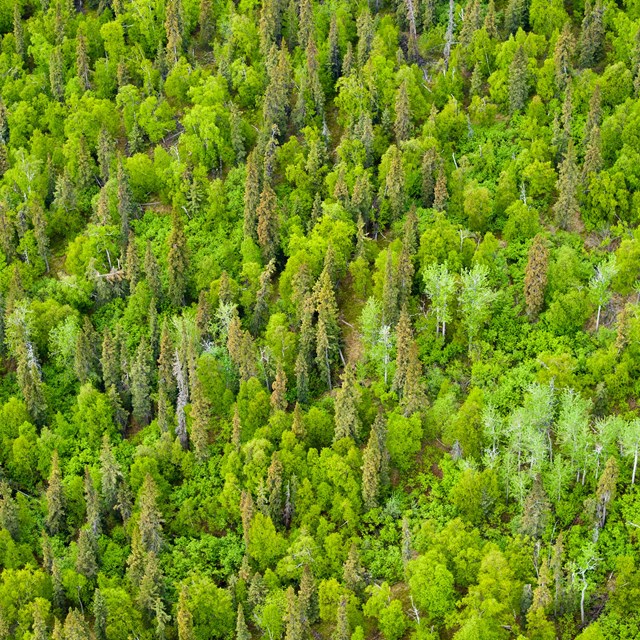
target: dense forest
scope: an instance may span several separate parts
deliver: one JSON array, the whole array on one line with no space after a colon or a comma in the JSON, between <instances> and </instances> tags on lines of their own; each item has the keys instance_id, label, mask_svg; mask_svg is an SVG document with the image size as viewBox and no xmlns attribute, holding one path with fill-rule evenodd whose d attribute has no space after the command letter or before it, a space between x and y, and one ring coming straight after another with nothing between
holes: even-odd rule
<instances>
[{"instance_id":1,"label":"dense forest","mask_svg":"<svg viewBox=\"0 0 640 640\"><path fill-rule=\"evenodd\" d=\"M636 399L640 391L640 0L67 0L0 0L0 639L25 640L366 640L637 639L640 635L640 418Z\"/></svg>"}]
</instances>

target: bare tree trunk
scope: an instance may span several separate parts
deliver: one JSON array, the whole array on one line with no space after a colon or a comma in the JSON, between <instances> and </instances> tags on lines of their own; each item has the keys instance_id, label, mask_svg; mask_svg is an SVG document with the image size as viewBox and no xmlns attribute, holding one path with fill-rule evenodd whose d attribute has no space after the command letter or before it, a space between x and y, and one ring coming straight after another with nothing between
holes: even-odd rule
<instances>
[{"instance_id":1,"label":"bare tree trunk","mask_svg":"<svg viewBox=\"0 0 640 640\"><path fill-rule=\"evenodd\" d=\"M449 7L448 24L445 39L444 56L445 74L448 70L452 44L453 44L454 26L454 0L449 0Z\"/></svg>"}]
</instances>

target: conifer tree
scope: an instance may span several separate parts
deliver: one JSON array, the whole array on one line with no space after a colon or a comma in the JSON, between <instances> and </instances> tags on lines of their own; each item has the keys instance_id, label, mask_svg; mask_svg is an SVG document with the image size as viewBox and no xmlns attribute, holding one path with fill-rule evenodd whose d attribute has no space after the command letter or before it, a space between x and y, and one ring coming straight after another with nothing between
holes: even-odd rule
<instances>
[{"instance_id":1,"label":"conifer tree","mask_svg":"<svg viewBox=\"0 0 640 640\"><path fill-rule=\"evenodd\" d=\"M151 367L152 355L147 338L143 336L136 351L135 357L131 367L131 383L132 415L137 422L143 425L147 424L151 416Z\"/></svg>"},{"instance_id":2,"label":"conifer tree","mask_svg":"<svg viewBox=\"0 0 640 640\"><path fill-rule=\"evenodd\" d=\"M259 25L260 43L260 52L265 58L271 48L280 39L282 24L282 3L276 0L267 0L262 3Z\"/></svg>"},{"instance_id":3,"label":"conifer tree","mask_svg":"<svg viewBox=\"0 0 640 640\"><path fill-rule=\"evenodd\" d=\"M94 626L93 628L96 640L106 640L106 630L108 611L104 596L101 589L97 588L94 592L92 607L94 622Z\"/></svg>"},{"instance_id":4,"label":"conifer tree","mask_svg":"<svg viewBox=\"0 0 640 640\"><path fill-rule=\"evenodd\" d=\"M120 383L120 376L121 374L118 356L118 350L109 327L105 327L102 344L102 351L100 361L102 372L102 376L105 390L112 386L117 387Z\"/></svg>"},{"instance_id":5,"label":"conifer tree","mask_svg":"<svg viewBox=\"0 0 640 640\"><path fill-rule=\"evenodd\" d=\"M575 44L571 30L570 22L566 22L564 27L556 43L554 51L555 75L555 81L559 91L564 91L571 78L572 68L572 59L575 48Z\"/></svg>"},{"instance_id":6,"label":"conifer tree","mask_svg":"<svg viewBox=\"0 0 640 640\"><path fill-rule=\"evenodd\" d=\"M480 5L478 0L471 0L466 7L464 13L462 28L460 32L460 41L464 48L470 46L473 35L480 27Z\"/></svg>"},{"instance_id":7,"label":"conifer tree","mask_svg":"<svg viewBox=\"0 0 640 640\"><path fill-rule=\"evenodd\" d=\"M396 93L395 102L395 121L394 126L396 141L398 145L411 137L411 112L407 89L407 82L405 78L401 83Z\"/></svg>"},{"instance_id":8,"label":"conifer tree","mask_svg":"<svg viewBox=\"0 0 640 640\"><path fill-rule=\"evenodd\" d=\"M423 203L426 208L428 208L432 206L434 199L435 175L437 164L437 155L435 150L433 147L429 147L423 156L421 167L422 185L422 193Z\"/></svg>"},{"instance_id":9,"label":"conifer tree","mask_svg":"<svg viewBox=\"0 0 640 640\"><path fill-rule=\"evenodd\" d=\"M395 145L391 145L388 152L390 157L389 165L389 169L386 176L385 185L386 192L394 219L400 218L404 212L405 192L405 174L402 161L402 154Z\"/></svg>"},{"instance_id":10,"label":"conifer tree","mask_svg":"<svg viewBox=\"0 0 640 640\"><path fill-rule=\"evenodd\" d=\"M157 301L162 301L162 286L160 278L160 269L156 258L152 248L151 241L147 240L143 265L146 281L153 295Z\"/></svg>"},{"instance_id":11,"label":"conifer tree","mask_svg":"<svg viewBox=\"0 0 640 640\"><path fill-rule=\"evenodd\" d=\"M579 179L578 167L576 163L573 143L570 139L569 142L566 155L560 166L558 184L557 188L559 193L558 198L553 208L556 224L561 228L567 230L578 230L580 226L580 212L577 195L577 190Z\"/></svg>"},{"instance_id":12,"label":"conifer tree","mask_svg":"<svg viewBox=\"0 0 640 640\"><path fill-rule=\"evenodd\" d=\"M605 28L603 19L604 11L601 0L596 0L592 6L592 0L588 0L585 4L584 19L583 17L579 42L579 54L580 66L583 68L591 67L598 63L602 56L604 51Z\"/></svg>"},{"instance_id":13,"label":"conifer tree","mask_svg":"<svg viewBox=\"0 0 640 640\"><path fill-rule=\"evenodd\" d=\"M117 209L120 220L121 240L123 248L126 248L129 236L129 224L133 209L128 176L124 166L123 158L119 155L117 166Z\"/></svg>"},{"instance_id":14,"label":"conifer tree","mask_svg":"<svg viewBox=\"0 0 640 640\"><path fill-rule=\"evenodd\" d=\"M526 16L526 11L528 3L524 0L509 0L504 12L504 28L507 34L517 33L518 28L525 26Z\"/></svg>"},{"instance_id":15,"label":"conifer tree","mask_svg":"<svg viewBox=\"0 0 640 640\"><path fill-rule=\"evenodd\" d=\"M596 519L596 535L593 537L597 539L597 532L604 527L608 513L607 509L610 503L614 500L616 493L616 486L618 479L619 472L617 460L611 456L607 461L602 474L598 482L596 493Z\"/></svg>"},{"instance_id":16,"label":"conifer tree","mask_svg":"<svg viewBox=\"0 0 640 640\"><path fill-rule=\"evenodd\" d=\"M542 307L547 283L548 257L548 250L542 236L539 233L534 239L528 253L528 259L525 272L525 277L524 290L527 312L530 318L536 318Z\"/></svg>"},{"instance_id":17,"label":"conifer tree","mask_svg":"<svg viewBox=\"0 0 640 640\"><path fill-rule=\"evenodd\" d=\"M395 325L397 320L398 302L399 291L398 284L397 270L394 266L394 258L391 250L389 247L386 257L382 296L382 322L390 327Z\"/></svg>"},{"instance_id":18,"label":"conifer tree","mask_svg":"<svg viewBox=\"0 0 640 640\"><path fill-rule=\"evenodd\" d=\"M89 530L96 538L101 530L101 509L97 491L96 491L90 471L86 465L84 477L84 489L86 509L86 519Z\"/></svg>"},{"instance_id":19,"label":"conifer tree","mask_svg":"<svg viewBox=\"0 0 640 640\"><path fill-rule=\"evenodd\" d=\"M263 188L257 210L257 228L258 242L261 248L265 262L268 262L274 258L278 247L278 222L277 199L275 193L268 183Z\"/></svg>"},{"instance_id":20,"label":"conifer tree","mask_svg":"<svg viewBox=\"0 0 640 640\"><path fill-rule=\"evenodd\" d=\"M517 50L509 69L509 102L510 110L512 114L523 109L525 105L528 93L528 59L522 44Z\"/></svg>"},{"instance_id":21,"label":"conifer tree","mask_svg":"<svg viewBox=\"0 0 640 640\"><path fill-rule=\"evenodd\" d=\"M18 508L15 500L12 495L11 487L5 479L0 482L0 527L8 532L14 540L18 537L19 529Z\"/></svg>"},{"instance_id":22,"label":"conifer tree","mask_svg":"<svg viewBox=\"0 0 640 640\"><path fill-rule=\"evenodd\" d=\"M237 616L236 621L236 629L235 640L251 640L251 635L247 627L245 620L244 611L242 605L238 604Z\"/></svg>"},{"instance_id":23,"label":"conifer tree","mask_svg":"<svg viewBox=\"0 0 640 640\"><path fill-rule=\"evenodd\" d=\"M62 51L60 47L56 46L51 51L49 59L49 78L52 96L61 103L64 99L65 84L64 77L64 63Z\"/></svg>"},{"instance_id":24,"label":"conifer tree","mask_svg":"<svg viewBox=\"0 0 640 640\"><path fill-rule=\"evenodd\" d=\"M337 622L336 627L332 636L332 640L349 640L351 636L347 610L347 596L342 594L337 611Z\"/></svg>"},{"instance_id":25,"label":"conifer tree","mask_svg":"<svg viewBox=\"0 0 640 640\"><path fill-rule=\"evenodd\" d=\"M179 211L174 208L172 216L172 228L168 242L169 247L168 256L168 293L171 303L176 307L181 307L185 302L185 297L187 285L188 269L188 259L186 235L184 231L182 217Z\"/></svg>"},{"instance_id":26,"label":"conifer tree","mask_svg":"<svg viewBox=\"0 0 640 640\"><path fill-rule=\"evenodd\" d=\"M304 626L308 631L309 625L313 623L315 619L314 602L316 594L316 588L315 581L310 565L306 563L303 568L298 595L298 603L300 616Z\"/></svg>"},{"instance_id":27,"label":"conifer tree","mask_svg":"<svg viewBox=\"0 0 640 640\"><path fill-rule=\"evenodd\" d=\"M252 150L247 159L244 195L244 224L243 229L245 238L251 238L257 242L257 210L260 203L260 172L258 164L258 154L257 147Z\"/></svg>"},{"instance_id":28,"label":"conifer tree","mask_svg":"<svg viewBox=\"0 0 640 640\"><path fill-rule=\"evenodd\" d=\"M363 581L362 570L358 550L354 542L352 543L343 570L343 583L351 592L358 594L360 590Z\"/></svg>"},{"instance_id":29,"label":"conifer tree","mask_svg":"<svg viewBox=\"0 0 640 640\"><path fill-rule=\"evenodd\" d=\"M72 609L67 615L64 625L64 634L65 640L86 640L89 636L88 629L83 614L76 609Z\"/></svg>"},{"instance_id":30,"label":"conifer tree","mask_svg":"<svg viewBox=\"0 0 640 640\"><path fill-rule=\"evenodd\" d=\"M254 514L254 502L250 492L243 489L241 496L240 509L243 533L243 536L245 547L249 547L250 540L249 533Z\"/></svg>"},{"instance_id":31,"label":"conifer tree","mask_svg":"<svg viewBox=\"0 0 640 640\"><path fill-rule=\"evenodd\" d=\"M489 0L486 14L484 20L483 27L486 31L489 37L493 39L497 39L498 35L497 28L497 20L496 15L495 4L494 0Z\"/></svg>"},{"instance_id":32,"label":"conifer tree","mask_svg":"<svg viewBox=\"0 0 640 640\"><path fill-rule=\"evenodd\" d=\"M370 12L368 6L365 6L360 13L357 18L356 24L358 40L357 51L357 58L358 66L362 67L368 59L372 46L374 35L374 23Z\"/></svg>"},{"instance_id":33,"label":"conifer tree","mask_svg":"<svg viewBox=\"0 0 640 640\"><path fill-rule=\"evenodd\" d=\"M189 594L187 585L184 582L181 586L179 593L177 613L177 618L178 636L179 640L195 640L196 638L193 625L193 618L189 604Z\"/></svg>"},{"instance_id":34,"label":"conifer tree","mask_svg":"<svg viewBox=\"0 0 640 640\"><path fill-rule=\"evenodd\" d=\"M327 61L330 76L334 82L341 76L341 58L338 39L338 30L336 14L332 13L330 24L328 40L329 53Z\"/></svg>"},{"instance_id":35,"label":"conifer tree","mask_svg":"<svg viewBox=\"0 0 640 640\"><path fill-rule=\"evenodd\" d=\"M285 411L287 407L286 393L287 377L281 362L278 362L276 370L276 376L272 386L272 392L270 402L274 411Z\"/></svg>"},{"instance_id":36,"label":"conifer tree","mask_svg":"<svg viewBox=\"0 0 640 640\"><path fill-rule=\"evenodd\" d=\"M166 58L168 63L169 69L172 69L177 63L182 54L183 44L184 17L183 13L182 0L170 0L167 2L165 22L164 24L166 35L167 44L166 49Z\"/></svg>"},{"instance_id":37,"label":"conifer tree","mask_svg":"<svg viewBox=\"0 0 640 640\"><path fill-rule=\"evenodd\" d=\"M241 447L242 433L242 427L237 404L236 402L232 421L232 434L231 441L233 445L235 450L239 452Z\"/></svg>"},{"instance_id":38,"label":"conifer tree","mask_svg":"<svg viewBox=\"0 0 640 640\"><path fill-rule=\"evenodd\" d=\"M162 545L162 517L157 505L158 498L159 496L157 486L151 475L146 474L140 493L140 513L138 526L142 548L147 552L151 552L158 553Z\"/></svg>"},{"instance_id":39,"label":"conifer tree","mask_svg":"<svg viewBox=\"0 0 640 640\"><path fill-rule=\"evenodd\" d=\"M404 388L409 362L409 353L413 338L413 333L410 319L406 305L402 308L396 328L396 366L392 388L400 397Z\"/></svg>"},{"instance_id":40,"label":"conifer tree","mask_svg":"<svg viewBox=\"0 0 640 640\"><path fill-rule=\"evenodd\" d=\"M190 441L193 446L196 459L199 463L205 462L208 457L209 432L212 408L210 402L205 393L200 377L197 374L192 382L191 430Z\"/></svg>"},{"instance_id":41,"label":"conifer tree","mask_svg":"<svg viewBox=\"0 0 640 640\"><path fill-rule=\"evenodd\" d=\"M342 438L349 437L357 440L360 433L361 425L357 407L360 397L360 391L357 385L355 373L355 366L350 362L345 368L342 378L342 386L336 391L335 404L335 421L334 442Z\"/></svg>"},{"instance_id":42,"label":"conifer tree","mask_svg":"<svg viewBox=\"0 0 640 640\"><path fill-rule=\"evenodd\" d=\"M13 33L14 37L16 54L23 60L25 56L25 51L24 34L22 24L22 20L20 2L15 2L13 9Z\"/></svg>"},{"instance_id":43,"label":"conifer tree","mask_svg":"<svg viewBox=\"0 0 640 640\"><path fill-rule=\"evenodd\" d=\"M430 30L434 25L436 14L436 0L421 0L422 10L422 22L423 30L426 31Z\"/></svg>"},{"instance_id":44,"label":"conifer tree","mask_svg":"<svg viewBox=\"0 0 640 640\"><path fill-rule=\"evenodd\" d=\"M309 397L309 358L300 350L295 361L296 385L297 401L302 404L307 404ZM309 327L311 329L310 324Z\"/></svg>"},{"instance_id":45,"label":"conifer tree","mask_svg":"<svg viewBox=\"0 0 640 640\"><path fill-rule=\"evenodd\" d=\"M368 510L377 506L378 499L381 483L381 474L385 444L380 440L381 429L374 426L371 430L368 441L363 454L362 481L362 493L365 506ZM382 420L380 414L376 420Z\"/></svg>"},{"instance_id":46,"label":"conifer tree","mask_svg":"<svg viewBox=\"0 0 640 640\"><path fill-rule=\"evenodd\" d=\"M214 28L214 19L213 8L211 0L200 0L198 19L200 44L205 47L209 45L213 36Z\"/></svg>"},{"instance_id":47,"label":"conifer tree","mask_svg":"<svg viewBox=\"0 0 640 640\"><path fill-rule=\"evenodd\" d=\"M76 563L76 571L91 581L97 574L98 568L96 557L97 553L97 545L95 536L90 530L83 528L80 532L78 540L78 549Z\"/></svg>"},{"instance_id":48,"label":"conifer tree","mask_svg":"<svg viewBox=\"0 0 640 640\"><path fill-rule=\"evenodd\" d=\"M269 306L269 295L271 291L271 280L275 271L275 259L271 259L260 276L258 290L256 296L256 303L254 308L251 326L254 336L257 336L263 326L265 321L268 316Z\"/></svg>"},{"instance_id":49,"label":"conifer tree","mask_svg":"<svg viewBox=\"0 0 640 640\"><path fill-rule=\"evenodd\" d=\"M100 455L100 460L101 496L107 509L111 509L116 505L118 485L122 477L122 471L113 453L108 435L104 433Z\"/></svg>"},{"instance_id":50,"label":"conifer tree","mask_svg":"<svg viewBox=\"0 0 640 640\"><path fill-rule=\"evenodd\" d=\"M95 381L98 377L97 369L98 355L96 348L99 343L97 334L89 318L85 316L82 329L78 334L76 345L74 360L74 371L81 384Z\"/></svg>"},{"instance_id":51,"label":"conifer tree","mask_svg":"<svg viewBox=\"0 0 640 640\"><path fill-rule=\"evenodd\" d=\"M405 416L409 416L416 412L423 410L427 406L427 402L422 375L422 367L418 353L418 347L416 341L412 340L409 346L406 371L404 381L401 405Z\"/></svg>"},{"instance_id":52,"label":"conifer tree","mask_svg":"<svg viewBox=\"0 0 640 640\"><path fill-rule=\"evenodd\" d=\"M306 49L308 44L313 38L314 24L313 9L311 0L299 0L299 16L298 39L302 49Z\"/></svg>"},{"instance_id":53,"label":"conifer tree","mask_svg":"<svg viewBox=\"0 0 640 640\"><path fill-rule=\"evenodd\" d=\"M304 636L302 622L299 611L298 602L293 587L289 586L285 595L286 600L285 617L285 640L302 640Z\"/></svg>"},{"instance_id":54,"label":"conifer tree","mask_svg":"<svg viewBox=\"0 0 640 640\"><path fill-rule=\"evenodd\" d=\"M65 513L65 501L62 483L62 474L60 468L57 450L54 450L51 461L51 469L48 481L48 487L46 493L46 499L47 513L45 522L48 530L51 535L55 535L61 532L64 525Z\"/></svg>"},{"instance_id":55,"label":"conifer tree","mask_svg":"<svg viewBox=\"0 0 640 640\"><path fill-rule=\"evenodd\" d=\"M29 206L29 211L40 258L44 261L47 274L49 271L49 239L47 233L47 223L44 210L41 202L32 199Z\"/></svg>"},{"instance_id":56,"label":"conifer tree","mask_svg":"<svg viewBox=\"0 0 640 640\"><path fill-rule=\"evenodd\" d=\"M76 41L76 75L83 90L86 91L91 89L89 75L90 71L86 37L83 32L79 31Z\"/></svg>"},{"instance_id":57,"label":"conifer tree","mask_svg":"<svg viewBox=\"0 0 640 640\"><path fill-rule=\"evenodd\" d=\"M439 162L434 190L433 203L433 208L437 211L444 211L446 207L449 196L447 186L447 179L443 164L442 162Z\"/></svg>"}]
</instances>

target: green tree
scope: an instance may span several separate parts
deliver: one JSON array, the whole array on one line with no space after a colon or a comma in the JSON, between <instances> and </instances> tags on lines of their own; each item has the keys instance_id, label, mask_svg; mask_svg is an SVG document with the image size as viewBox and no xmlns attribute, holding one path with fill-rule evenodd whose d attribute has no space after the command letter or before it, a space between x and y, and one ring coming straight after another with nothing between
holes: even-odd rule
<instances>
[{"instance_id":1,"label":"green tree","mask_svg":"<svg viewBox=\"0 0 640 640\"><path fill-rule=\"evenodd\" d=\"M183 305L185 301L188 277L189 259L188 260L187 241L183 226L182 216L178 210L174 208L172 215L172 225L171 232L168 238L168 293L170 301L175 307L179 307Z\"/></svg>"},{"instance_id":2,"label":"green tree","mask_svg":"<svg viewBox=\"0 0 640 640\"><path fill-rule=\"evenodd\" d=\"M509 106L512 114L522 110L525 105L528 94L528 58L522 45L517 48L514 58L509 68Z\"/></svg>"},{"instance_id":3,"label":"green tree","mask_svg":"<svg viewBox=\"0 0 640 640\"><path fill-rule=\"evenodd\" d=\"M451 305L456 285L455 275L449 270L447 264L433 264L428 266L424 271L425 291L430 299L433 312L436 317L436 332L437 336L442 330L442 336L446 337L446 327L447 323L451 318Z\"/></svg>"},{"instance_id":4,"label":"green tree","mask_svg":"<svg viewBox=\"0 0 640 640\"><path fill-rule=\"evenodd\" d=\"M65 514L65 500L62 483L62 475L60 467L58 452L54 450L51 460L51 467L46 494L46 504L47 508L46 521L46 525L50 534L55 535L59 533L64 528Z\"/></svg>"}]
</instances>

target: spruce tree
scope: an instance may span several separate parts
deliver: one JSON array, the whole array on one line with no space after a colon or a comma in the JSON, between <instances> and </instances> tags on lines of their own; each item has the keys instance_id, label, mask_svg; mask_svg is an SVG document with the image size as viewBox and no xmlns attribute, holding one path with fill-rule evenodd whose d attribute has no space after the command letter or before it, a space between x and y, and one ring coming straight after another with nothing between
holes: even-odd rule
<instances>
[{"instance_id":1,"label":"spruce tree","mask_svg":"<svg viewBox=\"0 0 640 640\"><path fill-rule=\"evenodd\" d=\"M100 485L102 498L107 509L111 509L116 505L118 485L122 478L122 472L120 466L115 457L112 450L108 435L104 434L102 442L102 446L100 454L100 473L101 483Z\"/></svg>"},{"instance_id":2,"label":"spruce tree","mask_svg":"<svg viewBox=\"0 0 640 640\"><path fill-rule=\"evenodd\" d=\"M158 498L159 496L157 486L151 475L146 474L140 493L140 512L138 526L142 548L147 552L153 552L157 554L160 550L163 542L162 533L162 517L157 505Z\"/></svg>"},{"instance_id":3,"label":"spruce tree","mask_svg":"<svg viewBox=\"0 0 640 640\"><path fill-rule=\"evenodd\" d=\"M168 241L169 250L168 255L168 293L171 303L176 307L181 307L185 302L187 283L189 262L188 257L186 236L184 231L182 217L178 210L175 207L172 214L172 229Z\"/></svg>"},{"instance_id":4,"label":"spruce tree","mask_svg":"<svg viewBox=\"0 0 640 640\"><path fill-rule=\"evenodd\" d=\"M107 605L101 589L97 588L94 592L92 608L94 621L94 626L93 628L96 640L107 640L106 631L108 612Z\"/></svg>"},{"instance_id":5,"label":"spruce tree","mask_svg":"<svg viewBox=\"0 0 640 640\"><path fill-rule=\"evenodd\" d=\"M121 241L123 249L125 249L128 241L130 228L129 224L133 209L132 199L129 185L129 181L122 157L119 155L117 166L117 209L120 220ZM121 253L124 255L125 251Z\"/></svg>"},{"instance_id":6,"label":"spruce tree","mask_svg":"<svg viewBox=\"0 0 640 640\"><path fill-rule=\"evenodd\" d=\"M18 507L15 500L12 495L11 487L5 479L0 482L0 527L8 532L14 540L18 538L19 531Z\"/></svg>"},{"instance_id":7,"label":"spruce tree","mask_svg":"<svg viewBox=\"0 0 640 640\"><path fill-rule=\"evenodd\" d=\"M83 32L79 31L76 41L76 75L83 90L86 91L91 88L89 76L90 71L86 37Z\"/></svg>"},{"instance_id":8,"label":"spruce tree","mask_svg":"<svg viewBox=\"0 0 640 640\"><path fill-rule=\"evenodd\" d=\"M509 0L504 11L504 29L507 34L512 34L517 32L518 28L525 26L526 18L526 11L528 3L526 0Z\"/></svg>"},{"instance_id":9,"label":"spruce tree","mask_svg":"<svg viewBox=\"0 0 640 640\"><path fill-rule=\"evenodd\" d=\"M364 504L367 509L371 509L377 506L381 482L380 474L382 465L383 445L380 441L378 435L378 430L372 428L370 432L369 438L363 454L362 481L362 493Z\"/></svg>"},{"instance_id":10,"label":"spruce tree","mask_svg":"<svg viewBox=\"0 0 640 640\"><path fill-rule=\"evenodd\" d=\"M398 145L411 137L411 129L412 125L411 118L411 112L407 88L407 82L405 78L401 83L396 93L395 102L395 119L394 128L396 139Z\"/></svg>"},{"instance_id":11,"label":"spruce tree","mask_svg":"<svg viewBox=\"0 0 640 640\"><path fill-rule=\"evenodd\" d=\"M484 21L483 26L486 31L488 36L492 39L497 39L498 35L497 28L497 20L496 15L495 4L494 0L489 0L487 10Z\"/></svg>"},{"instance_id":12,"label":"spruce tree","mask_svg":"<svg viewBox=\"0 0 640 640\"><path fill-rule=\"evenodd\" d=\"M526 306L529 317L535 319L542 308L547 281L548 259L548 251L542 235L538 234L534 239L528 253L528 259L525 272L524 291Z\"/></svg>"},{"instance_id":13,"label":"spruce tree","mask_svg":"<svg viewBox=\"0 0 640 640\"><path fill-rule=\"evenodd\" d=\"M64 99L65 86L64 73L64 61L62 51L60 47L56 46L51 51L49 59L49 77L51 92L54 99L62 102Z\"/></svg>"},{"instance_id":14,"label":"spruce tree","mask_svg":"<svg viewBox=\"0 0 640 640\"><path fill-rule=\"evenodd\" d=\"M342 386L336 391L335 404L335 419L334 442L346 437L357 439L360 433L361 425L357 406L360 399L360 391L357 384L355 373L355 366L350 362L345 368L342 378Z\"/></svg>"},{"instance_id":15,"label":"spruce tree","mask_svg":"<svg viewBox=\"0 0 640 640\"><path fill-rule=\"evenodd\" d=\"M81 528L78 539L76 565L76 571L91 581L97 574L98 570L97 559L97 541L93 533L85 528Z\"/></svg>"},{"instance_id":16,"label":"spruce tree","mask_svg":"<svg viewBox=\"0 0 640 640\"><path fill-rule=\"evenodd\" d=\"M182 54L184 30L184 17L183 13L182 0L169 0L166 7L164 28L165 27L167 45L166 46L166 58L168 63L169 69L172 69L177 63Z\"/></svg>"},{"instance_id":17,"label":"spruce tree","mask_svg":"<svg viewBox=\"0 0 640 640\"><path fill-rule=\"evenodd\" d=\"M243 539L246 547L248 547L250 543L249 533L254 514L254 503L250 492L243 490L241 495L240 510L243 534Z\"/></svg>"},{"instance_id":18,"label":"spruce tree","mask_svg":"<svg viewBox=\"0 0 640 640\"><path fill-rule=\"evenodd\" d=\"M278 247L278 222L277 199L275 193L268 183L263 188L257 210L257 230L258 242L261 248L265 262L268 262L274 258Z\"/></svg>"},{"instance_id":19,"label":"spruce tree","mask_svg":"<svg viewBox=\"0 0 640 640\"><path fill-rule=\"evenodd\" d=\"M564 27L556 43L554 51L555 75L555 81L559 91L561 92L565 90L571 78L572 68L572 59L575 48L575 44L571 30L570 22L566 22Z\"/></svg>"},{"instance_id":20,"label":"spruce tree","mask_svg":"<svg viewBox=\"0 0 640 640\"><path fill-rule=\"evenodd\" d=\"M16 54L23 60L25 56L25 51L24 34L22 24L22 20L20 2L15 2L13 9L13 33L14 37Z\"/></svg>"},{"instance_id":21,"label":"spruce tree","mask_svg":"<svg viewBox=\"0 0 640 640\"><path fill-rule=\"evenodd\" d=\"M328 43L329 52L327 62L329 73L334 82L341 76L341 57L338 39L338 30L336 14L332 13L329 30Z\"/></svg>"},{"instance_id":22,"label":"spruce tree","mask_svg":"<svg viewBox=\"0 0 640 640\"><path fill-rule=\"evenodd\" d=\"M250 238L256 242L258 241L258 206L260 203L260 172L258 166L258 150L256 146L247 159L247 172L244 184L244 224L243 229L245 238Z\"/></svg>"},{"instance_id":23,"label":"spruce tree","mask_svg":"<svg viewBox=\"0 0 640 640\"><path fill-rule=\"evenodd\" d=\"M137 422L142 425L146 425L149 421L151 416L151 377L152 373L151 369L152 355L147 338L143 336L138 346L130 371L131 385L132 415Z\"/></svg>"},{"instance_id":24,"label":"spruce tree","mask_svg":"<svg viewBox=\"0 0 640 640\"><path fill-rule=\"evenodd\" d=\"M358 594L361 588L363 580L363 571L360 563L360 559L357 547L354 542L352 543L343 569L343 583L349 590L356 594Z\"/></svg>"},{"instance_id":25,"label":"spruce tree","mask_svg":"<svg viewBox=\"0 0 640 640\"><path fill-rule=\"evenodd\" d=\"M604 11L601 0L596 0L594 5L588 0L585 5L584 17L582 23L578 49L579 49L579 61L582 68L592 67L599 62L604 52L605 29L603 17Z\"/></svg>"},{"instance_id":26,"label":"spruce tree","mask_svg":"<svg viewBox=\"0 0 640 640\"><path fill-rule=\"evenodd\" d=\"M51 535L55 535L61 532L64 525L65 515L65 500L62 483L62 474L60 469L58 451L54 450L52 456L51 463L51 467L46 494L46 501L47 513L45 521L48 530Z\"/></svg>"},{"instance_id":27,"label":"spruce tree","mask_svg":"<svg viewBox=\"0 0 640 640\"><path fill-rule=\"evenodd\" d=\"M208 457L209 433L212 410L211 403L206 395L201 381L198 374L192 382L191 426L190 441L193 446L196 459L199 463L204 463Z\"/></svg>"},{"instance_id":28,"label":"spruce tree","mask_svg":"<svg viewBox=\"0 0 640 640\"><path fill-rule=\"evenodd\" d=\"M98 359L97 346L99 343L98 336L90 321L89 317L85 316L82 329L78 334L76 345L74 360L74 371L81 384L97 381L98 375L97 369Z\"/></svg>"},{"instance_id":29,"label":"spruce tree","mask_svg":"<svg viewBox=\"0 0 640 640\"><path fill-rule=\"evenodd\" d=\"M437 176L434 189L433 204L433 208L437 211L444 211L446 207L449 196L447 185L447 179L442 160L438 163Z\"/></svg>"},{"instance_id":30,"label":"spruce tree","mask_svg":"<svg viewBox=\"0 0 640 640\"><path fill-rule=\"evenodd\" d=\"M286 602L284 618L285 626L285 640L302 640L304 636L302 622L299 611L298 602L293 587L289 586L285 595Z\"/></svg>"},{"instance_id":31,"label":"spruce tree","mask_svg":"<svg viewBox=\"0 0 640 640\"><path fill-rule=\"evenodd\" d=\"M242 604L238 604L237 616L236 621L236 629L235 640L251 640L251 635L247 627L245 620L244 612Z\"/></svg>"},{"instance_id":32,"label":"spruce tree","mask_svg":"<svg viewBox=\"0 0 640 640\"><path fill-rule=\"evenodd\" d=\"M416 341L412 340L410 343L407 358L407 363L402 394L402 398L401 405L405 416L410 416L414 413L425 409L428 404L424 387L422 367L418 354L418 347Z\"/></svg>"},{"instance_id":33,"label":"spruce tree","mask_svg":"<svg viewBox=\"0 0 640 640\"><path fill-rule=\"evenodd\" d=\"M270 401L273 411L285 411L287 407L286 391L287 377L281 362L278 362L276 369L276 376L272 386L272 392Z\"/></svg>"},{"instance_id":34,"label":"spruce tree","mask_svg":"<svg viewBox=\"0 0 640 640\"><path fill-rule=\"evenodd\" d=\"M275 525L282 521L283 505L283 466L277 451L272 454L271 464L268 469L267 476L266 488L268 495L268 504L269 502L268 513Z\"/></svg>"},{"instance_id":35,"label":"spruce tree","mask_svg":"<svg viewBox=\"0 0 640 640\"><path fill-rule=\"evenodd\" d=\"M421 166L422 188L422 193L423 203L426 208L430 208L433 204L434 199L435 177L435 172L438 165L437 158L437 153L433 147L429 147L423 156Z\"/></svg>"},{"instance_id":36,"label":"spruce tree","mask_svg":"<svg viewBox=\"0 0 640 640\"><path fill-rule=\"evenodd\" d=\"M389 167L385 181L385 187L391 210L394 219L400 218L404 212L405 194L405 174L403 166L402 154L395 145L391 145L389 149Z\"/></svg>"},{"instance_id":37,"label":"spruce tree","mask_svg":"<svg viewBox=\"0 0 640 640\"><path fill-rule=\"evenodd\" d=\"M525 105L528 94L528 59L522 44L517 50L509 69L509 102L510 110L512 114L522 110Z\"/></svg>"},{"instance_id":38,"label":"spruce tree","mask_svg":"<svg viewBox=\"0 0 640 640\"><path fill-rule=\"evenodd\" d=\"M332 640L349 640L351 636L347 610L347 595L342 595L338 605L337 614L337 622L336 627L332 635Z\"/></svg>"},{"instance_id":39,"label":"spruce tree","mask_svg":"<svg viewBox=\"0 0 640 640\"><path fill-rule=\"evenodd\" d=\"M561 229L577 231L581 225L579 205L577 195L577 191L579 179L579 173L575 158L574 148L572 140L569 141L566 155L560 166L558 184L557 188L559 192L558 198L553 208L554 215L556 223Z\"/></svg>"}]
</instances>

